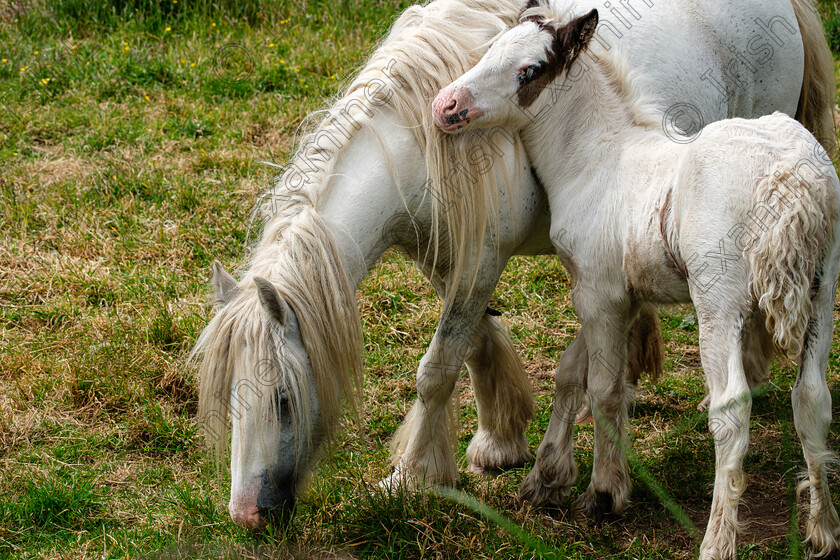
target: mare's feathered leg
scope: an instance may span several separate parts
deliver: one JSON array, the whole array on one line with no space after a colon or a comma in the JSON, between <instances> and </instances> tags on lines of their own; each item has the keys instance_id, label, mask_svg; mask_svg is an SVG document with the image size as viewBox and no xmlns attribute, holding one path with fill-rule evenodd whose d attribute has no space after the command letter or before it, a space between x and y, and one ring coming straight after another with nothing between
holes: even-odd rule
<instances>
[{"instance_id":1,"label":"mare's feathered leg","mask_svg":"<svg viewBox=\"0 0 840 560\"><path fill-rule=\"evenodd\" d=\"M525 464L531 456L525 436L527 425L534 415L534 402L533 391L512 341L507 331L498 319L486 313L479 324L466 359L466 363L474 391L478 418L478 429L466 451L470 469L481 474L495 474L503 470Z\"/></svg>"}]
</instances>

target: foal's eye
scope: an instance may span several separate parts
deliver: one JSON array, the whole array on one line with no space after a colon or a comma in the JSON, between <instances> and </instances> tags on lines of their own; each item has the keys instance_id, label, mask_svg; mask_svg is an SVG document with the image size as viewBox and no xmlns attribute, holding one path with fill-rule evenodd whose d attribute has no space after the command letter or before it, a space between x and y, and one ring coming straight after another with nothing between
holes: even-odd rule
<instances>
[{"instance_id":1,"label":"foal's eye","mask_svg":"<svg viewBox=\"0 0 840 560\"><path fill-rule=\"evenodd\" d=\"M546 62L540 62L520 69L517 77L519 88L531 82L541 76L545 70Z\"/></svg>"}]
</instances>

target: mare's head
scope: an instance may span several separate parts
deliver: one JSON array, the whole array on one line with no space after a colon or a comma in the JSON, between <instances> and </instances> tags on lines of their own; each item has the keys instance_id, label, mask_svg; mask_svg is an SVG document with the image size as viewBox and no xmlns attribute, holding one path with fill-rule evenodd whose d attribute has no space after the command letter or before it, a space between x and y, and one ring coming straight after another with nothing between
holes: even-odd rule
<instances>
[{"instance_id":1,"label":"mare's head","mask_svg":"<svg viewBox=\"0 0 840 560\"><path fill-rule=\"evenodd\" d=\"M230 435L231 473L230 515L236 524L251 529L260 529L268 523L283 525L292 517L296 496L316 459L327 432L311 363L298 317L275 284L259 276L248 277L239 283L216 262L213 267L213 284L219 310L200 338L197 349L204 354L201 366L200 420L220 459L226 449Z\"/></svg>"},{"instance_id":2,"label":"mare's head","mask_svg":"<svg viewBox=\"0 0 840 560\"><path fill-rule=\"evenodd\" d=\"M476 66L439 92L433 103L433 114L438 127L449 134L460 131L476 122L481 127L503 126L518 129L529 122L528 108L552 82L568 70L586 48L595 31L598 21L598 13L596 9L561 25L547 8L530 1L522 15L521 22L501 36L490 48Z\"/></svg>"}]
</instances>

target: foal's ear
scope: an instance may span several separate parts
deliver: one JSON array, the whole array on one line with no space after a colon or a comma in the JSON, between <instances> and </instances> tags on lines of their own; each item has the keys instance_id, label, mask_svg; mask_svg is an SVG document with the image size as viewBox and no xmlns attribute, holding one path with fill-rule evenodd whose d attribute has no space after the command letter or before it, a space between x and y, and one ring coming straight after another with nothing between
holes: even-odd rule
<instances>
[{"instance_id":1,"label":"foal's ear","mask_svg":"<svg viewBox=\"0 0 840 560\"><path fill-rule=\"evenodd\" d=\"M557 30L555 36L561 49L567 53L569 63L581 53L586 47L594 35L599 21L599 15L597 9L593 9L587 14L577 18Z\"/></svg>"},{"instance_id":2,"label":"foal's ear","mask_svg":"<svg viewBox=\"0 0 840 560\"><path fill-rule=\"evenodd\" d=\"M271 282L264 278L259 277L254 278L260 300L264 308L274 320L276 320L281 326L285 326L287 320L286 311L286 304L277 290Z\"/></svg>"},{"instance_id":3,"label":"foal's ear","mask_svg":"<svg viewBox=\"0 0 840 560\"><path fill-rule=\"evenodd\" d=\"M540 5L542 1L538 0L527 0L525 4L520 12L520 15L529 9L534 8Z\"/></svg>"},{"instance_id":4,"label":"foal's ear","mask_svg":"<svg viewBox=\"0 0 840 560\"><path fill-rule=\"evenodd\" d=\"M591 39L593 37L599 21L598 9L592 9L589 13L574 20L569 24L574 30L578 44L581 47L587 44Z\"/></svg>"},{"instance_id":5,"label":"foal's ear","mask_svg":"<svg viewBox=\"0 0 840 560\"><path fill-rule=\"evenodd\" d=\"M214 289L216 302L223 304L229 303L235 296L238 291L238 286L236 280L227 272L219 261L215 260L212 266L212 276L211 283Z\"/></svg>"}]
</instances>

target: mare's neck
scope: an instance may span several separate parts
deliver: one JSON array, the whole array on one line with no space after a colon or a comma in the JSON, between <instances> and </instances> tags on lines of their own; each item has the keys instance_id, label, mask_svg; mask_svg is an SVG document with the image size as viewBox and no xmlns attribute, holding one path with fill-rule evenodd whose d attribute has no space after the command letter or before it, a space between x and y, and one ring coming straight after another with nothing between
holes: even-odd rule
<instances>
[{"instance_id":1,"label":"mare's neck","mask_svg":"<svg viewBox=\"0 0 840 560\"><path fill-rule=\"evenodd\" d=\"M318 188L323 189L314 196L313 209L327 225L335 240L337 253L342 260L351 286L357 288L385 250L392 244L386 231L389 219L395 215L418 206L423 197L400 191L424 184L425 168L420 149L410 129L400 122L394 113L385 107L379 107L371 120L367 122L349 138L340 138L342 145L338 155L331 155L335 160L331 173L323 178Z\"/></svg>"}]
</instances>

